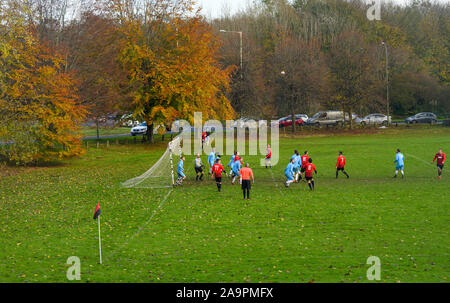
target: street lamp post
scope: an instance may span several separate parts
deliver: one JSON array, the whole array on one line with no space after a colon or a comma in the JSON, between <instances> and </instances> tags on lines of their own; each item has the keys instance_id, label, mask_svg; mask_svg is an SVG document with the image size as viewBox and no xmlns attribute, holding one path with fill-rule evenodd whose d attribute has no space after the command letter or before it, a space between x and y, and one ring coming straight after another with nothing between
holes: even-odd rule
<instances>
[{"instance_id":1,"label":"street lamp post","mask_svg":"<svg viewBox=\"0 0 450 303\"><path fill-rule=\"evenodd\" d=\"M241 78L242 78L243 60L243 46L242 35L242 31L234 31L220 30L220 32L225 33L235 33L239 34L240 38L240 60Z\"/></svg>"},{"instance_id":2,"label":"street lamp post","mask_svg":"<svg viewBox=\"0 0 450 303\"><path fill-rule=\"evenodd\" d=\"M283 69L280 73L284 86L287 86L287 88L283 90L284 92L283 96L284 94L285 101L288 100L289 107L291 107L292 113L291 111L292 128L292 132L295 133L296 124L295 113L293 106L291 103L292 99L291 101L292 95L291 97L292 89L292 85L290 84L288 84L286 73ZM286 92L287 90L287 94Z\"/></svg>"},{"instance_id":3,"label":"street lamp post","mask_svg":"<svg viewBox=\"0 0 450 303\"><path fill-rule=\"evenodd\" d=\"M390 118L389 120L390 115L389 100L389 83L388 64L388 55L387 46L385 42L383 40L382 45L384 46L385 50L386 68L386 91L387 109L387 119L389 125L390 123Z\"/></svg>"}]
</instances>

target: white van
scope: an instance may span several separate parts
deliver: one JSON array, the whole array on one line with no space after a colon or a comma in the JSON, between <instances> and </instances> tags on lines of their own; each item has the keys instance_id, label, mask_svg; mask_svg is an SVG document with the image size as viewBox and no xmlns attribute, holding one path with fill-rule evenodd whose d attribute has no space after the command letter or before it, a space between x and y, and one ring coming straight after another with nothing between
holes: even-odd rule
<instances>
[{"instance_id":1,"label":"white van","mask_svg":"<svg viewBox=\"0 0 450 303\"><path fill-rule=\"evenodd\" d=\"M344 113L343 111L320 111L307 120L307 125L321 126L324 125L342 125L347 121L349 121L349 117L348 113Z\"/></svg>"}]
</instances>

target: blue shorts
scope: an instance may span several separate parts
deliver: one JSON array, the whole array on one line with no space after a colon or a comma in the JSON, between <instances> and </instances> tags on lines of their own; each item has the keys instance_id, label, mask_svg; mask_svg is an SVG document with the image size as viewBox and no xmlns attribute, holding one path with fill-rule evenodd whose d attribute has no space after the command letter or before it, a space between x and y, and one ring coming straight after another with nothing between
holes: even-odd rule
<instances>
[{"instance_id":1,"label":"blue shorts","mask_svg":"<svg viewBox=\"0 0 450 303\"><path fill-rule=\"evenodd\" d=\"M405 165L397 165L396 168L396 170L403 170L404 166Z\"/></svg>"},{"instance_id":2,"label":"blue shorts","mask_svg":"<svg viewBox=\"0 0 450 303\"><path fill-rule=\"evenodd\" d=\"M293 176L292 175L292 174L285 173L286 178L289 180L294 180Z\"/></svg>"},{"instance_id":3,"label":"blue shorts","mask_svg":"<svg viewBox=\"0 0 450 303\"><path fill-rule=\"evenodd\" d=\"M178 178L179 177L185 177L185 174L182 172L177 171Z\"/></svg>"}]
</instances>

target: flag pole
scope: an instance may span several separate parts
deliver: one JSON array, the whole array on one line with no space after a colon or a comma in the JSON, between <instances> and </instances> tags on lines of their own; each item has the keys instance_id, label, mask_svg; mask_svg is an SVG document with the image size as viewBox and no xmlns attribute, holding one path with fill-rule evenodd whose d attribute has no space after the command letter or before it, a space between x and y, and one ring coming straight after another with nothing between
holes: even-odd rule
<instances>
[{"instance_id":1,"label":"flag pole","mask_svg":"<svg viewBox=\"0 0 450 303\"><path fill-rule=\"evenodd\" d=\"M101 240L100 225L100 216L98 216L98 225L99 241L99 250L100 264L102 264L102 260L101 245Z\"/></svg>"}]
</instances>

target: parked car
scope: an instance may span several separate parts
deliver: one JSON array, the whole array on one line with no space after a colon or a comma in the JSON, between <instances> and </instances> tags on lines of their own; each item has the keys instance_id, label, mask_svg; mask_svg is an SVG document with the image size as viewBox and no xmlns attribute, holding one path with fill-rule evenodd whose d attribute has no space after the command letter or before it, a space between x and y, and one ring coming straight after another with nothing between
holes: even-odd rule
<instances>
[{"instance_id":1,"label":"parked car","mask_svg":"<svg viewBox=\"0 0 450 303\"><path fill-rule=\"evenodd\" d=\"M375 125L380 124L385 125L391 122L391 116L388 118L386 115L382 114L376 113L374 114L370 114L362 118L356 118L355 121L357 124L366 125Z\"/></svg>"},{"instance_id":2,"label":"parked car","mask_svg":"<svg viewBox=\"0 0 450 303\"><path fill-rule=\"evenodd\" d=\"M292 115L289 115L287 118L280 122L279 127L287 127L292 126ZM295 117L295 123L298 127L298 125L302 126L304 125L304 121L300 114L296 114Z\"/></svg>"},{"instance_id":3,"label":"parked car","mask_svg":"<svg viewBox=\"0 0 450 303\"><path fill-rule=\"evenodd\" d=\"M307 120L307 125L313 125L317 126L328 125L343 125L346 121L350 120L347 118L349 118L348 114L343 112L344 111L320 111ZM358 116L354 113L351 117L355 118Z\"/></svg>"},{"instance_id":4,"label":"parked car","mask_svg":"<svg viewBox=\"0 0 450 303\"><path fill-rule=\"evenodd\" d=\"M131 134L132 136L141 135L145 135L147 132L147 123L145 122L143 122L137 126L133 127L131 130Z\"/></svg>"},{"instance_id":5,"label":"parked car","mask_svg":"<svg viewBox=\"0 0 450 303\"><path fill-rule=\"evenodd\" d=\"M298 114L297 116L296 114L296 118L298 116L302 119L305 124L309 118L306 114Z\"/></svg>"},{"instance_id":6,"label":"parked car","mask_svg":"<svg viewBox=\"0 0 450 303\"><path fill-rule=\"evenodd\" d=\"M434 113L428 112L423 112L407 118L406 117L405 121L407 124L416 123L436 123L437 121L437 117Z\"/></svg>"},{"instance_id":7,"label":"parked car","mask_svg":"<svg viewBox=\"0 0 450 303\"><path fill-rule=\"evenodd\" d=\"M279 119L277 122L271 124L274 125L278 125L280 128L292 126L292 120L291 116L293 115L290 115ZM295 117L295 121L296 125L300 125L300 126L304 125L305 121L305 116L307 117L306 115L300 114L296 114Z\"/></svg>"}]
</instances>

